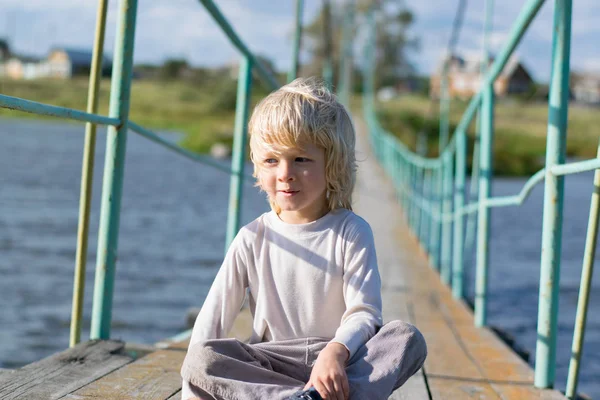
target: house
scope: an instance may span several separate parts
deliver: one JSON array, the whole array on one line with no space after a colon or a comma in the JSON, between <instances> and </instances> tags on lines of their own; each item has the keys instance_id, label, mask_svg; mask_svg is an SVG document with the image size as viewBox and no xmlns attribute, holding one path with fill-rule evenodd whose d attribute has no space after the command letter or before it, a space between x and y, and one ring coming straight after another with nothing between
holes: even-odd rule
<instances>
[{"instance_id":1,"label":"house","mask_svg":"<svg viewBox=\"0 0 600 400\"><path fill-rule=\"evenodd\" d=\"M48 65L50 77L67 79L79 75L90 75L92 56L92 51L63 48L55 48L50 51L46 61ZM110 76L112 71L112 62L109 57L103 56L102 65L102 76Z\"/></svg>"},{"instance_id":2,"label":"house","mask_svg":"<svg viewBox=\"0 0 600 400\"><path fill-rule=\"evenodd\" d=\"M22 79L34 79L47 76L47 65L38 57L12 54L3 64L3 68L0 71L0 75L6 76L8 78L17 80Z\"/></svg>"},{"instance_id":3,"label":"house","mask_svg":"<svg viewBox=\"0 0 600 400\"><path fill-rule=\"evenodd\" d=\"M571 73L571 89L575 100L579 102L590 104L600 104L600 74L596 73Z\"/></svg>"},{"instance_id":4,"label":"house","mask_svg":"<svg viewBox=\"0 0 600 400\"><path fill-rule=\"evenodd\" d=\"M450 97L470 98L480 90L482 83L482 78L480 73L481 65L481 59L466 60L456 55L452 55L448 63L448 80ZM494 91L497 96L505 96L511 94L526 93L534 82L530 74L516 56L512 56L494 83ZM444 63L442 62L435 73L430 77L430 96L436 98L440 98L441 74ZM493 59L489 59L488 65L493 64Z\"/></svg>"},{"instance_id":5,"label":"house","mask_svg":"<svg viewBox=\"0 0 600 400\"><path fill-rule=\"evenodd\" d=\"M46 67L39 57L16 54L11 51L7 40L3 39L0 39L0 76L12 79L34 79L44 75Z\"/></svg>"}]
</instances>

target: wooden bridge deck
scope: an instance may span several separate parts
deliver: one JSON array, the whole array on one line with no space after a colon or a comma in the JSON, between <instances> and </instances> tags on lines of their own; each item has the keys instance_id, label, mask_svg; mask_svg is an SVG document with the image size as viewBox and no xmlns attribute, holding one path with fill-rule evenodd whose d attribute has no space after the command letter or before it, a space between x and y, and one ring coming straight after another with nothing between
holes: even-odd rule
<instances>
[{"instance_id":1,"label":"wooden bridge deck","mask_svg":"<svg viewBox=\"0 0 600 400\"><path fill-rule=\"evenodd\" d=\"M559 391L533 389L533 370L489 329L475 328L472 312L464 303L455 301L449 288L442 283L437 272L430 267L426 256L404 222L391 184L369 150L364 135L358 135L357 158L360 162L355 199L355 211L370 223L374 231L379 265L383 283L384 320L399 319L411 322L424 334L428 347L428 356L423 369L393 395L391 399L566 399Z\"/></svg>"},{"instance_id":2,"label":"wooden bridge deck","mask_svg":"<svg viewBox=\"0 0 600 400\"><path fill-rule=\"evenodd\" d=\"M361 136L358 143L359 175L355 200L357 213L369 221L374 230L380 268L383 279L384 320L403 319L415 324L425 336L428 346L428 357L423 368L392 396L392 400L409 399L565 399L558 391L533 389L533 370L489 330L474 328L472 313L465 305L454 301L449 290L430 267L425 256L403 222L391 185L366 148L365 139ZM187 341L167 343L162 346L138 350L137 356L120 341L102 341L87 343L14 371L0 370L0 399L104 399L108 400L137 399L152 400L179 399L181 385L179 371L187 346ZM249 313L242 313L236 322L233 335L241 339L246 338L250 321Z\"/></svg>"}]
</instances>

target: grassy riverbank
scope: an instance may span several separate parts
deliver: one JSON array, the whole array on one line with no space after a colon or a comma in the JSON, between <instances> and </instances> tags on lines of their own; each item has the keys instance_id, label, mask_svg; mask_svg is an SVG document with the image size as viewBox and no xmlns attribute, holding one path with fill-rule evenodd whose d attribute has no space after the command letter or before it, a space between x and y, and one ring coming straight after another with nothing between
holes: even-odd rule
<instances>
[{"instance_id":1,"label":"grassy riverbank","mask_svg":"<svg viewBox=\"0 0 600 400\"><path fill-rule=\"evenodd\" d=\"M176 131L186 135L180 144L193 151L206 153L215 142L231 144L236 100L236 81L227 73L219 72L199 82L176 80L137 80L133 82L130 118L135 122L156 131ZM526 103L513 100L497 100L495 121L494 168L497 175L529 175L543 167L546 142L547 118L547 105L543 103ZM424 126L430 131L429 156L435 156L437 149L437 135L439 124L437 113L430 119L426 119L430 105L429 99L422 96L404 96L395 100L378 104L378 113L381 124L415 149L416 135ZM0 81L0 93L54 105L86 110L88 78L80 78L75 80ZM570 157L595 158L600 132L600 114L597 109L572 106L569 111L569 128L567 144L567 152ZM99 114L108 115L110 80L104 80L101 85ZM456 100L452 102L451 115L451 133L456 126L468 103ZM34 115L0 108L0 117L40 118ZM267 93L267 89L255 83L253 93L253 105ZM471 139L468 143L473 150L473 123L469 132ZM360 113L360 104L355 97L355 112Z\"/></svg>"},{"instance_id":2,"label":"grassy riverbank","mask_svg":"<svg viewBox=\"0 0 600 400\"><path fill-rule=\"evenodd\" d=\"M130 115L131 120L143 126L156 131L174 131L184 133L185 137L181 144L188 149L198 152L207 152L214 142L232 143L237 85L234 79L222 74L202 83L179 81L141 80L133 82ZM54 80L19 81L0 81L0 93L58 106L86 110L88 83L87 77L68 81ZM110 80L102 80L99 98L99 114L108 115ZM0 116L5 117L30 118L40 118L34 115L0 108ZM265 95L267 90L256 84L253 93L253 104Z\"/></svg>"},{"instance_id":3,"label":"grassy riverbank","mask_svg":"<svg viewBox=\"0 0 600 400\"><path fill-rule=\"evenodd\" d=\"M543 167L545 154L548 111L547 103L528 103L515 100L506 100L498 99L495 111L494 168L495 175L529 175ZM429 99L422 96L404 96L395 100L377 104L379 119L384 127L415 149L416 135L424 126L429 131L431 137L428 142L429 156L436 155L438 146L439 116L435 104L435 114L430 119L426 119L430 105ZM584 158L595 158L600 132L600 114L596 108L585 108L578 106L571 106L569 110L569 123L567 143L567 153L569 157ZM451 104L450 133L455 129L468 103L463 101L453 100ZM471 158L472 153L474 130L474 123L472 123L469 132L469 153Z\"/></svg>"}]
</instances>

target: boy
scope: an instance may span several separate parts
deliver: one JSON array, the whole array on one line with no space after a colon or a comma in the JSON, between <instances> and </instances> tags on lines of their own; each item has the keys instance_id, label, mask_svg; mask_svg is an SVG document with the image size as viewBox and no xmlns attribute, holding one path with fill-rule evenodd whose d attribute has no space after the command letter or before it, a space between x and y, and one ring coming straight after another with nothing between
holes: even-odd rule
<instances>
[{"instance_id":1,"label":"boy","mask_svg":"<svg viewBox=\"0 0 600 400\"><path fill-rule=\"evenodd\" d=\"M345 109L323 85L314 79L298 79L269 95L255 108L249 124L251 157L258 186L266 193L272 210L241 229L231 245L195 323L187 355L182 368L183 385L182 398L242 400L275 399L335 399L370 400L385 399L421 367L426 356L426 346L422 336L414 326L396 320L382 326L381 287L372 233L369 224L351 211L351 196L355 181L355 135L351 120ZM253 320L252 336L248 344L225 338L243 302L247 287Z\"/></svg>"}]
</instances>

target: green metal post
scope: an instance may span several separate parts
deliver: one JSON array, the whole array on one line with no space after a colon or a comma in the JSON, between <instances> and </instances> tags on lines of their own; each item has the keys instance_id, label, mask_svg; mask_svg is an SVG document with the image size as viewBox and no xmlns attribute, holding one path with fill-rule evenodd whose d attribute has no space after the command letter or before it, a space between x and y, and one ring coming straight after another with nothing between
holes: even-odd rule
<instances>
[{"instance_id":1,"label":"green metal post","mask_svg":"<svg viewBox=\"0 0 600 400\"><path fill-rule=\"evenodd\" d=\"M323 69L323 77L325 81L328 85L330 89L333 87L333 54L332 33L331 6L329 0L323 0L323 10L324 14L323 23L323 32L325 40L325 53Z\"/></svg>"},{"instance_id":2,"label":"green metal post","mask_svg":"<svg viewBox=\"0 0 600 400\"><path fill-rule=\"evenodd\" d=\"M421 219L419 225L420 226L419 233L419 240L424 249L428 252L428 246L429 244L427 240L427 231L429 224L428 216L429 216L428 210L423 209L421 213ZM422 192L424 201L430 201L429 197L431 194L431 185L430 181L431 176L430 171L431 170L423 169L423 188Z\"/></svg>"},{"instance_id":3,"label":"green metal post","mask_svg":"<svg viewBox=\"0 0 600 400\"><path fill-rule=\"evenodd\" d=\"M86 265L88 244L89 219L93 180L96 139L96 124L86 122L86 128L81 180L76 257L70 333L70 347L74 346L80 342L85 286ZM107 9L107 0L98 0L97 16L93 54L89 82L87 112L96 114L98 110L98 95L102 73L102 64L105 32Z\"/></svg>"},{"instance_id":4,"label":"green metal post","mask_svg":"<svg viewBox=\"0 0 600 400\"><path fill-rule=\"evenodd\" d=\"M582 353L589 301L594 264L598 227L600 204L600 169L596 169L594 176L594 190L592 194L585 247L582 272L573 340L571 358L569 368L566 390L566 396L570 399L576 399L580 362ZM600 159L600 145L597 152L597 158Z\"/></svg>"},{"instance_id":5,"label":"green metal post","mask_svg":"<svg viewBox=\"0 0 600 400\"><path fill-rule=\"evenodd\" d=\"M111 317L117 254L120 212L126 145L130 99L137 4L137 0L121 0L119 8L117 33L115 43L109 116L118 118L122 124L116 127L108 127L107 139L99 232L95 284L92 315L91 339L109 339L110 333Z\"/></svg>"},{"instance_id":6,"label":"green metal post","mask_svg":"<svg viewBox=\"0 0 600 400\"><path fill-rule=\"evenodd\" d=\"M234 135L234 140L232 156L232 173L230 183L229 203L227 225L225 251L226 252L239 229L240 207L243 185L244 161L246 148L247 128L247 123L251 93L252 75L252 63L249 57L243 57L240 64L238 81Z\"/></svg>"},{"instance_id":7,"label":"green metal post","mask_svg":"<svg viewBox=\"0 0 600 400\"><path fill-rule=\"evenodd\" d=\"M454 205L455 212L453 242L452 282L452 290L454 298L461 299L464 295L464 267L463 263L464 241L464 216L461 212L465 202L466 161L467 143L466 132L462 130L457 131L456 154L455 163L456 161L455 182Z\"/></svg>"},{"instance_id":8,"label":"green metal post","mask_svg":"<svg viewBox=\"0 0 600 400\"><path fill-rule=\"evenodd\" d=\"M422 205L423 207L422 197L423 199L423 173L424 169L420 166L416 166L415 183L415 191L418 197L415 199L417 203L417 207L415 207L415 219L413 228L415 237L419 239L420 226L423 210Z\"/></svg>"},{"instance_id":9,"label":"green metal post","mask_svg":"<svg viewBox=\"0 0 600 400\"><path fill-rule=\"evenodd\" d=\"M393 183L395 198L398 202L400 198L400 185L401 173L398 154L396 150L395 144L396 143L392 142L391 147L393 163L394 178Z\"/></svg>"},{"instance_id":10,"label":"green metal post","mask_svg":"<svg viewBox=\"0 0 600 400\"><path fill-rule=\"evenodd\" d=\"M448 54L448 58L444 63L442 70L440 85L440 130L438 147L440 157L442 157L442 153L448 142L449 130L450 93L449 92L448 71L451 54ZM437 220L433 227L431 240L433 244L432 249L432 260L433 264L438 270L442 269L443 236L441 234L443 222ZM445 167L439 170L436 192L437 196L436 208L440 215L444 212L444 201L445 195L444 191Z\"/></svg>"},{"instance_id":11,"label":"green metal post","mask_svg":"<svg viewBox=\"0 0 600 400\"><path fill-rule=\"evenodd\" d=\"M394 147L393 145L394 139L391 135L386 135L386 148L387 158L388 174L391 178L394 183L397 176L397 169L395 168Z\"/></svg>"},{"instance_id":12,"label":"green metal post","mask_svg":"<svg viewBox=\"0 0 600 400\"><path fill-rule=\"evenodd\" d=\"M489 242L490 230L489 226L490 210L486 204L487 199L491 197L491 186L493 175L493 151L494 99L493 82L484 88L481 113L482 128L480 142L480 165L478 219L477 240L476 271L475 305L474 304L475 318L475 325L479 327L485 326L487 322L487 298L489 255Z\"/></svg>"},{"instance_id":13,"label":"green metal post","mask_svg":"<svg viewBox=\"0 0 600 400\"><path fill-rule=\"evenodd\" d=\"M403 188L402 205L404 212L405 220L409 225L410 195L410 167L407 161L403 157L401 161L403 174L402 180Z\"/></svg>"},{"instance_id":14,"label":"green metal post","mask_svg":"<svg viewBox=\"0 0 600 400\"><path fill-rule=\"evenodd\" d=\"M279 88L280 84L270 70L266 68L260 60L259 61L242 41L235 31L213 0L199 0L212 17L222 30L224 34L228 37L233 45L241 52L243 56L248 57L252 62L254 72L264 79L262 80L269 85L272 91Z\"/></svg>"},{"instance_id":15,"label":"green metal post","mask_svg":"<svg viewBox=\"0 0 600 400\"><path fill-rule=\"evenodd\" d=\"M447 219L442 222L441 262L441 277L443 282L447 285L451 283L452 241L452 221ZM444 177L442 197L443 195L443 214L448 215L452 212L453 194L453 173L452 154L450 151L446 151L443 155L444 171L443 175Z\"/></svg>"},{"instance_id":16,"label":"green metal post","mask_svg":"<svg viewBox=\"0 0 600 400\"><path fill-rule=\"evenodd\" d=\"M304 0L296 0L296 19L295 34L293 48L293 55L292 64L289 71L288 76L288 82L290 82L297 78L299 69L299 55L301 46L302 28L303 1Z\"/></svg>"},{"instance_id":17,"label":"green metal post","mask_svg":"<svg viewBox=\"0 0 600 400\"><path fill-rule=\"evenodd\" d=\"M419 171L419 167L411 163L412 168L411 179L412 180L411 187L412 192L411 211L411 229L414 235L415 234L417 223L419 216L419 204L417 196L419 195L418 185Z\"/></svg>"},{"instance_id":18,"label":"green metal post","mask_svg":"<svg viewBox=\"0 0 600 400\"><path fill-rule=\"evenodd\" d=\"M338 91L341 103L348 107L350 102L350 95L352 83L353 56L352 53L352 39L355 2L352 0L347 3L342 32L342 39L340 55L338 81Z\"/></svg>"},{"instance_id":19,"label":"green metal post","mask_svg":"<svg viewBox=\"0 0 600 400\"><path fill-rule=\"evenodd\" d=\"M405 162L407 168L406 173L407 195L408 199L407 200L407 222L410 229L412 229L413 219L414 201L413 199L414 189L413 185L414 181L413 175L414 171L414 166L410 162L406 161Z\"/></svg>"},{"instance_id":20,"label":"green metal post","mask_svg":"<svg viewBox=\"0 0 600 400\"><path fill-rule=\"evenodd\" d=\"M440 268L440 251L441 245L440 241L441 221L438 219L442 212L442 198L441 194L443 185L442 166L440 164L434 168L434 176L432 186L432 192L431 196L432 202L432 216L431 220L429 244L431 264L438 272Z\"/></svg>"},{"instance_id":21,"label":"green metal post","mask_svg":"<svg viewBox=\"0 0 600 400\"><path fill-rule=\"evenodd\" d=\"M408 169L408 180L409 196L408 205L409 203L408 212L408 216L409 226L412 231L414 224L414 217L416 205L415 194L415 176L416 166L407 160L406 162Z\"/></svg>"},{"instance_id":22,"label":"green metal post","mask_svg":"<svg viewBox=\"0 0 600 400\"><path fill-rule=\"evenodd\" d=\"M448 76L448 72L450 59L444 61L441 79L440 109L440 126L439 149L440 156L447 145L449 136L449 122L450 102L450 98ZM451 55L447 56L451 58Z\"/></svg>"},{"instance_id":23,"label":"green metal post","mask_svg":"<svg viewBox=\"0 0 600 400\"><path fill-rule=\"evenodd\" d=\"M475 140L473 148L472 169L471 181L470 182L469 198L478 196L480 166L479 161L480 150L479 149L482 126L481 109L481 104L477 113L476 124L476 129ZM481 82L484 81L485 74L488 69L489 51L489 40L492 29L492 22L494 4L494 0L486 0L485 5L485 14L483 36L483 48L482 61L480 67ZM466 254L471 256L475 240L476 220L477 216L474 212L467 216L467 224L465 236L465 244Z\"/></svg>"},{"instance_id":24,"label":"green metal post","mask_svg":"<svg viewBox=\"0 0 600 400\"><path fill-rule=\"evenodd\" d=\"M560 271L561 244L564 177L552 175L549 171L552 166L564 163L565 157L569 92L569 78L571 23L572 0L556 0L554 11L552 68L550 85L546 159L546 167L542 239L540 284L535 372L535 386L541 388L553 387L555 378L556 341Z\"/></svg>"}]
</instances>

